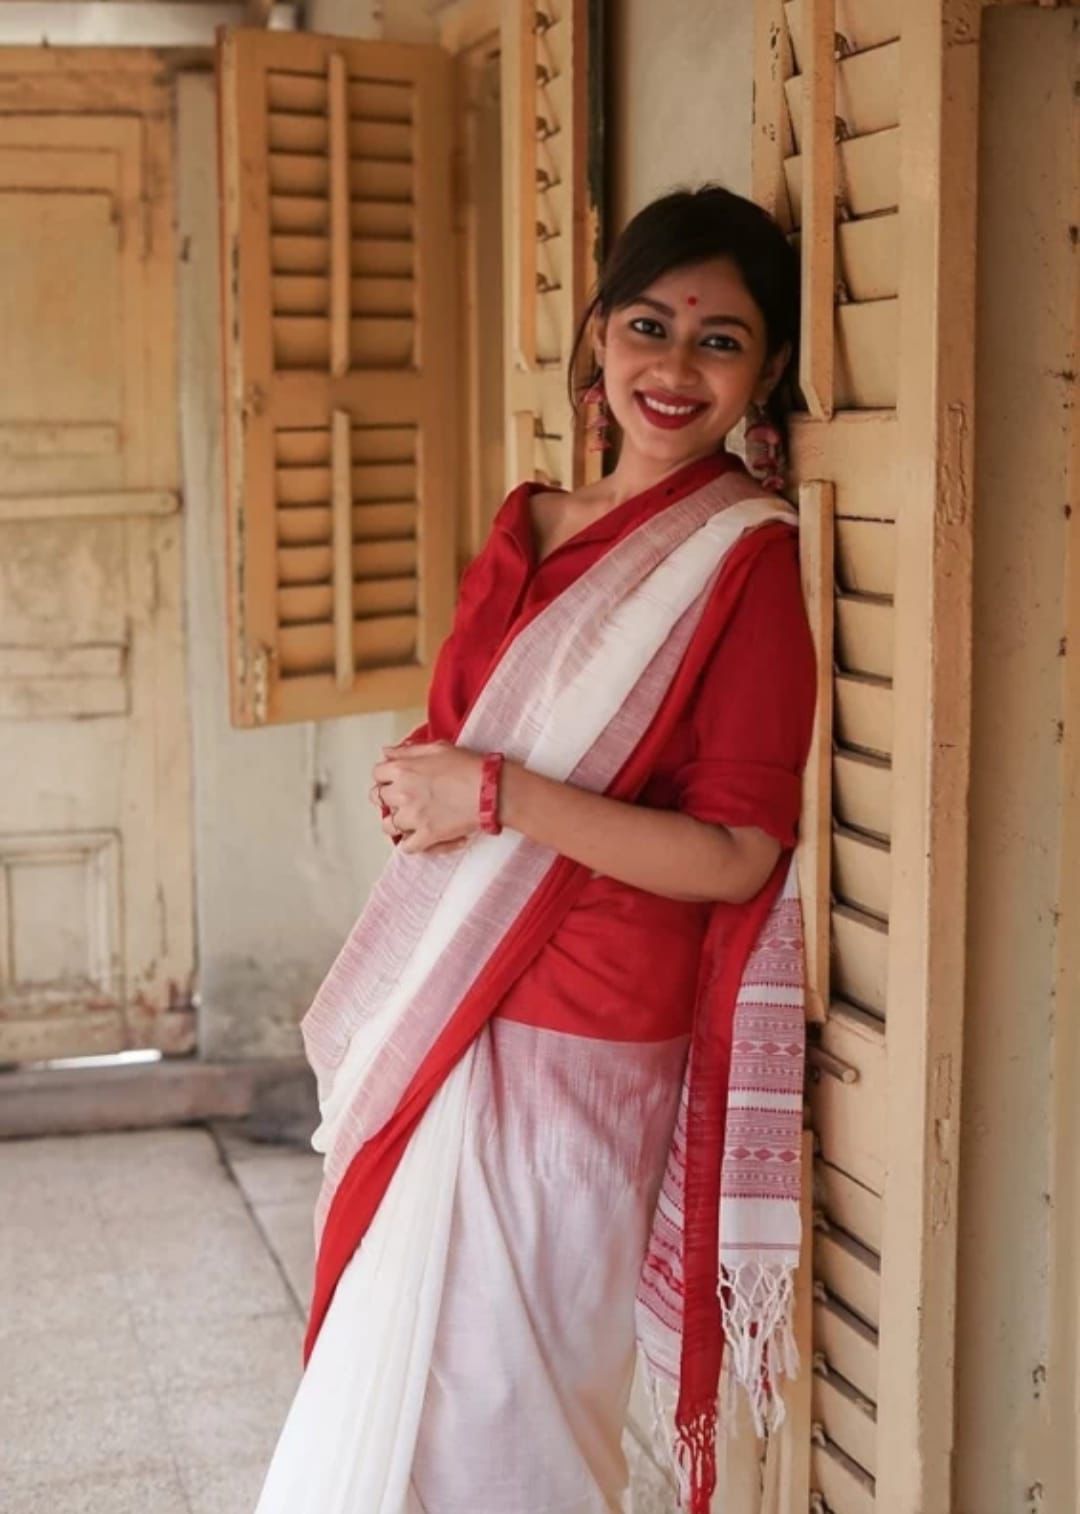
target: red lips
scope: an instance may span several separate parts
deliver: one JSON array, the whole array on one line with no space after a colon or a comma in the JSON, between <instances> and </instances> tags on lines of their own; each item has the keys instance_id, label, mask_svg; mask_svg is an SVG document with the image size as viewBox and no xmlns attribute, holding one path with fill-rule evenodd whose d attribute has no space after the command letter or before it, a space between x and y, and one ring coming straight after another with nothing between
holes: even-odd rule
<instances>
[{"instance_id":1,"label":"red lips","mask_svg":"<svg viewBox=\"0 0 1080 1514\"><path fill-rule=\"evenodd\" d=\"M684 400L654 391L634 391L633 397L641 413L654 425L662 429L680 429L693 422L707 407L704 403ZM650 408L645 402L646 395L651 399L662 404L679 405L693 404L693 409L683 415L669 415Z\"/></svg>"}]
</instances>

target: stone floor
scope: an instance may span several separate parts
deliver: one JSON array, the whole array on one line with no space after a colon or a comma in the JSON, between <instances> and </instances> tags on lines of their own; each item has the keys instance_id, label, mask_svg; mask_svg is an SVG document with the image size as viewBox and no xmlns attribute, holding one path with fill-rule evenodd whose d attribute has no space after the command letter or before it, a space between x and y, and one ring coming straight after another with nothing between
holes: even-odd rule
<instances>
[{"instance_id":1,"label":"stone floor","mask_svg":"<svg viewBox=\"0 0 1080 1514\"><path fill-rule=\"evenodd\" d=\"M0 1142L0 1506L4 1514L252 1514L267 1464L299 1377L302 1328L313 1262L311 1221L321 1162L311 1151L254 1143L222 1124L203 1127ZM670 1487L628 1432L627 1447L633 1469L632 1514L671 1514Z\"/></svg>"},{"instance_id":2,"label":"stone floor","mask_svg":"<svg viewBox=\"0 0 1080 1514\"><path fill-rule=\"evenodd\" d=\"M250 1514L299 1374L303 1316L312 1265L311 1215L320 1174L315 1153L251 1143L220 1126L5 1142L0 1147L0 1500L4 1514Z\"/></svg>"}]
</instances>

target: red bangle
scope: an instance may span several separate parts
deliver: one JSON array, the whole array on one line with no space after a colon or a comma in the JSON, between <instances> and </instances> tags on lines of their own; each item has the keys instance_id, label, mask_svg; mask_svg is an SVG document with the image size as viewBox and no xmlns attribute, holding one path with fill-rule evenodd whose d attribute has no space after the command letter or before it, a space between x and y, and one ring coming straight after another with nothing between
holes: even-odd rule
<instances>
[{"instance_id":1,"label":"red bangle","mask_svg":"<svg viewBox=\"0 0 1080 1514\"><path fill-rule=\"evenodd\" d=\"M498 814L499 786L504 757L503 752L491 752L482 759L479 798L479 826L482 832L494 835L500 834L502 827Z\"/></svg>"}]
</instances>

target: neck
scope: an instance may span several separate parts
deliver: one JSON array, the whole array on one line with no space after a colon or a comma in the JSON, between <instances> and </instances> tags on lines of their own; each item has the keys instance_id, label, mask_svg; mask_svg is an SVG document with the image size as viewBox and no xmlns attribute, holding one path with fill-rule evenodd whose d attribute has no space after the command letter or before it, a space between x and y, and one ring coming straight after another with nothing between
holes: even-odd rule
<instances>
[{"instance_id":1,"label":"neck","mask_svg":"<svg viewBox=\"0 0 1080 1514\"><path fill-rule=\"evenodd\" d=\"M702 453L681 458L676 462L663 461L645 456L624 445L613 471L606 478L605 482L610 492L612 506L616 506L648 489L692 462L721 450L723 446L722 441Z\"/></svg>"}]
</instances>

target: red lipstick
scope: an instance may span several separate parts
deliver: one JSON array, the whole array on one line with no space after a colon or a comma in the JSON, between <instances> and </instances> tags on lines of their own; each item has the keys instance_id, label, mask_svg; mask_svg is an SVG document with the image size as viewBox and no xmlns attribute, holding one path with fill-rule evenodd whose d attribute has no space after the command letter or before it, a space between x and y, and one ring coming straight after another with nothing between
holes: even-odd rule
<instances>
[{"instance_id":1,"label":"red lipstick","mask_svg":"<svg viewBox=\"0 0 1080 1514\"><path fill-rule=\"evenodd\" d=\"M640 411L650 423L662 429L680 429L692 423L707 407L705 403L680 399L652 391L634 391L633 398ZM681 414L668 414L650 407L646 402L646 397L665 405L681 407L690 406L694 407Z\"/></svg>"}]
</instances>

